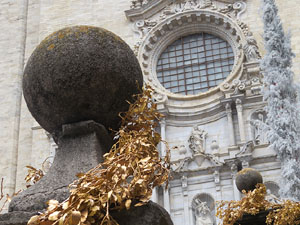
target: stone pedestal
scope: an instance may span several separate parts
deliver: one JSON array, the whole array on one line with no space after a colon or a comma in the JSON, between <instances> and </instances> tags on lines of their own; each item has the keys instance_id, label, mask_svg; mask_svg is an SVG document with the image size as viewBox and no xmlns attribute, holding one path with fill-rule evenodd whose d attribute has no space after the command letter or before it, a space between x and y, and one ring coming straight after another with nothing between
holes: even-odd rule
<instances>
[{"instance_id":1,"label":"stone pedestal","mask_svg":"<svg viewBox=\"0 0 300 225\"><path fill-rule=\"evenodd\" d=\"M269 211L268 211L259 212L259 213L255 215L244 215L242 219L237 221L234 225L266 225L266 216L268 215Z\"/></svg>"},{"instance_id":2,"label":"stone pedestal","mask_svg":"<svg viewBox=\"0 0 300 225\"><path fill-rule=\"evenodd\" d=\"M53 164L48 173L37 183L13 198L9 206L9 214L14 215L21 213L20 216L15 216L19 220L17 221L24 219L25 225L29 217L38 212L44 210L47 206L46 202L51 199L62 201L66 199L69 195L68 185L76 179L76 174L88 171L103 161L103 154L109 151L112 144L112 140L104 126L93 121L86 121L78 123L63 125L61 134L58 137L58 147ZM0 224L23 224L16 221L16 223L4 222L7 215L0 215ZM10 220L11 220L15 217L11 215Z\"/></svg>"},{"instance_id":3,"label":"stone pedestal","mask_svg":"<svg viewBox=\"0 0 300 225\"><path fill-rule=\"evenodd\" d=\"M124 209L120 211L111 211L111 214L114 219L120 224L118 225L173 225L173 223L168 212L162 207L156 203L155 203L151 201L146 204L142 206L136 207L132 206L129 210Z\"/></svg>"}]
</instances>

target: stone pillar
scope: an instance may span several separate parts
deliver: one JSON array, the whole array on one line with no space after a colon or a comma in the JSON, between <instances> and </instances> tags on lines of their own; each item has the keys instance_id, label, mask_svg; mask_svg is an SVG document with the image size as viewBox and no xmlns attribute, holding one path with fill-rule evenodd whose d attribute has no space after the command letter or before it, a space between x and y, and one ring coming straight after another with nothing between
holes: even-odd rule
<instances>
[{"instance_id":1,"label":"stone pillar","mask_svg":"<svg viewBox=\"0 0 300 225\"><path fill-rule=\"evenodd\" d=\"M241 142L244 143L246 140L244 124L243 116L243 112L242 101L240 99L236 99L236 106L238 118L239 129L240 137Z\"/></svg>"},{"instance_id":2,"label":"stone pillar","mask_svg":"<svg viewBox=\"0 0 300 225\"><path fill-rule=\"evenodd\" d=\"M237 170L237 166L234 162L231 166L231 172L232 180L233 190L234 200L240 200L240 193L236 186L236 178Z\"/></svg>"},{"instance_id":3,"label":"stone pillar","mask_svg":"<svg viewBox=\"0 0 300 225\"><path fill-rule=\"evenodd\" d=\"M170 212L170 201L169 190L169 186L166 190L165 185L163 188L164 191L163 191L164 207L169 214Z\"/></svg>"},{"instance_id":4,"label":"stone pillar","mask_svg":"<svg viewBox=\"0 0 300 225\"><path fill-rule=\"evenodd\" d=\"M181 179L182 185L183 202L184 210L184 224L182 225L188 225L190 224L189 211L188 193L187 186L188 188L187 178L184 174Z\"/></svg>"},{"instance_id":5,"label":"stone pillar","mask_svg":"<svg viewBox=\"0 0 300 225\"><path fill-rule=\"evenodd\" d=\"M216 199L214 200L219 201L221 200L221 193L220 178L220 168L216 168L214 174L215 187L216 191Z\"/></svg>"},{"instance_id":6,"label":"stone pillar","mask_svg":"<svg viewBox=\"0 0 300 225\"><path fill-rule=\"evenodd\" d=\"M165 189L164 187L163 196L164 203L164 207L170 214L170 202L169 189ZM166 123L165 118L162 118L160 122L161 132L161 136L162 140L166 140ZM166 155L166 148L165 144L161 142L161 157L165 157Z\"/></svg>"},{"instance_id":7,"label":"stone pillar","mask_svg":"<svg viewBox=\"0 0 300 225\"><path fill-rule=\"evenodd\" d=\"M158 203L158 187L155 187L152 191L152 195L151 200L156 203Z\"/></svg>"},{"instance_id":8,"label":"stone pillar","mask_svg":"<svg viewBox=\"0 0 300 225\"><path fill-rule=\"evenodd\" d=\"M230 146L234 146L235 144L234 129L233 124L232 113L231 104L229 103L228 102L225 106L227 116L227 120L228 124L229 134Z\"/></svg>"},{"instance_id":9,"label":"stone pillar","mask_svg":"<svg viewBox=\"0 0 300 225\"><path fill-rule=\"evenodd\" d=\"M165 118L162 118L160 122L161 134L161 136L162 140L166 140L166 123ZM166 147L164 143L162 141L160 146L161 148L161 157L164 157L166 154Z\"/></svg>"},{"instance_id":10,"label":"stone pillar","mask_svg":"<svg viewBox=\"0 0 300 225\"><path fill-rule=\"evenodd\" d=\"M47 207L46 202L51 199L55 199L61 202L67 198L70 194L68 186L71 183L77 178L75 174L86 172L96 166L103 161L103 154L108 152L112 144L112 140L104 126L91 120L72 124L67 124L62 126L62 131L58 138L58 147L53 164L47 174L38 182L13 198L9 206L9 211L36 212L41 211Z\"/></svg>"}]
</instances>

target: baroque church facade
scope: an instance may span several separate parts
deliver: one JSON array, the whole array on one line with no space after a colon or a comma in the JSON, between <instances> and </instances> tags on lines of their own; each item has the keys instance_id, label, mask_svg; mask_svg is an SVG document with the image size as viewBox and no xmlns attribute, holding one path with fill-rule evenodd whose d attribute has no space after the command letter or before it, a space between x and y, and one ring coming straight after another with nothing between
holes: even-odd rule
<instances>
[{"instance_id":1,"label":"baroque church facade","mask_svg":"<svg viewBox=\"0 0 300 225\"><path fill-rule=\"evenodd\" d=\"M263 87L263 75L259 67L260 60L264 53L262 36L263 30L260 12L260 0L122 0L111 2L100 0L31 0L15 1L5 0L0 2L0 26L3 32L0 37L0 78L1 101L0 121L2 129L0 137L1 144L0 177L4 178L4 192L11 194L25 187L26 165L31 165L37 168L45 167L52 162L56 147L51 135L46 133L31 116L22 97L21 86L22 72L28 58L34 49L46 36L59 29L75 25L89 25L103 27L117 34L130 45L139 60L144 77L144 82L152 86L154 90L153 98L164 117L160 122L160 131L162 138L168 142L171 153L171 178L168 188L161 187L154 190L152 200L163 206L170 214L175 225L192 225L215 224L216 201L225 200L240 199L241 195L235 187L235 177L237 172L243 168L251 167L260 171L269 192L277 196L280 177L280 164L274 151L270 149L261 125L266 119L261 91ZM300 80L300 15L295 12L298 6L296 0L285 1L276 0L285 30L292 30L292 47L295 54L294 64L295 80ZM159 147L162 156L166 155L167 147L163 143Z\"/></svg>"}]
</instances>

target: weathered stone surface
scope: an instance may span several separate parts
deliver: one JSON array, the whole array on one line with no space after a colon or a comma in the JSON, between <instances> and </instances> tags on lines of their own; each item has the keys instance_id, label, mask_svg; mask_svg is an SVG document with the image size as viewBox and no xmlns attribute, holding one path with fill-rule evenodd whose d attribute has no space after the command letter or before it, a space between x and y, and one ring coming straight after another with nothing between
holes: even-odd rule
<instances>
[{"instance_id":1,"label":"weathered stone surface","mask_svg":"<svg viewBox=\"0 0 300 225\"><path fill-rule=\"evenodd\" d=\"M260 173L254 169L250 168L245 168L237 173L236 180L236 185L239 191L242 192L242 190L249 191L251 191L255 189L257 183L263 183L263 179Z\"/></svg>"},{"instance_id":2,"label":"weathered stone surface","mask_svg":"<svg viewBox=\"0 0 300 225\"><path fill-rule=\"evenodd\" d=\"M68 185L76 179L76 174L86 172L103 161L103 154L109 151L112 144L112 141L105 128L105 127L93 121L87 121L73 124L63 125L62 136L58 138L58 143L59 147L56 153L54 161L52 166L46 175L38 182L13 198L9 206L9 211L20 211L35 212L43 210L47 207L46 202L51 199L62 201L66 199L69 195Z\"/></svg>"},{"instance_id":3,"label":"weathered stone surface","mask_svg":"<svg viewBox=\"0 0 300 225\"><path fill-rule=\"evenodd\" d=\"M154 202L150 201L150 202L144 205L139 207L135 207L133 206L128 210L125 209L120 211L112 211L111 214L115 220L120 224L118 225L173 225L173 223L168 212L162 207Z\"/></svg>"},{"instance_id":4,"label":"weathered stone surface","mask_svg":"<svg viewBox=\"0 0 300 225\"><path fill-rule=\"evenodd\" d=\"M75 26L60 30L52 34L42 41L34 51L29 59L24 72L23 85L24 96L29 109L33 116L45 130L51 133L60 131L62 125L72 123L89 120L93 120L104 125L107 128L118 129L120 120L118 114L123 111L127 111L128 107L126 100L132 100L132 95L139 92L137 84L141 87L143 82L142 73L138 62L134 54L127 44L114 34L104 29L90 26Z\"/></svg>"},{"instance_id":5,"label":"weathered stone surface","mask_svg":"<svg viewBox=\"0 0 300 225\"><path fill-rule=\"evenodd\" d=\"M0 225L26 225L29 220L33 215L37 214L38 213L28 212L9 212L11 213L0 214Z\"/></svg>"}]
</instances>

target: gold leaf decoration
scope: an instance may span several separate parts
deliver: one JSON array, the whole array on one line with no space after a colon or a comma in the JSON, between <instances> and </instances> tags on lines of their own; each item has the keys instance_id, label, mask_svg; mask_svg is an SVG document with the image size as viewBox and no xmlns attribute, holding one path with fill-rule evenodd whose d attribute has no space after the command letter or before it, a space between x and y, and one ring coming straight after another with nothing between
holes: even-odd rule
<instances>
[{"instance_id":1,"label":"gold leaf decoration","mask_svg":"<svg viewBox=\"0 0 300 225\"><path fill-rule=\"evenodd\" d=\"M237 221L242 219L243 215L248 214L255 215L263 211L269 211L269 212L266 218L266 224L271 225L291 225L300 224L300 202L296 202L288 200L284 200L280 203L275 203L265 200L266 192L266 188L264 184L257 184L256 188L252 191L247 192L243 191L245 195L240 201L222 201L218 204L216 216L223 220L223 225L234 225Z\"/></svg>"},{"instance_id":2,"label":"gold leaf decoration","mask_svg":"<svg viewBox=\"0 0 300 225\"><path fill-rule=\"evenodd\" d=\"M145 204L151 197L153 188L168 182L170 166L170 155L168 145L166 157L161 160L156 146L161 141L161 137L155 130L158 125L158 121L163 115L156 111L156 105L152 101L152 89L148 86L143 89L143 93L136 96L137 102L130 104L128 112L119 115L122 119L122 125L117 133L118 141L112 147L109 153L104 154L104 162L84 174L79 174L79 179L71 184L70 197L63 202L54 206L49 200L49 206L46 212L31 220L30 225L42 224L73 224L92 225L96 223L103 225L115 225L119 224L110 216L110 210L129 209L133 201L136 207Z\"/></svg>"}]
</instances>

